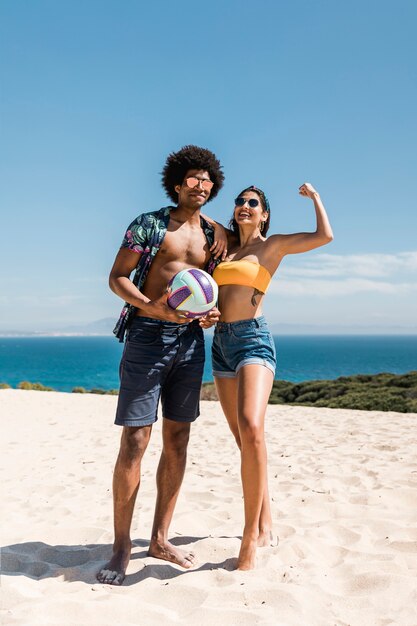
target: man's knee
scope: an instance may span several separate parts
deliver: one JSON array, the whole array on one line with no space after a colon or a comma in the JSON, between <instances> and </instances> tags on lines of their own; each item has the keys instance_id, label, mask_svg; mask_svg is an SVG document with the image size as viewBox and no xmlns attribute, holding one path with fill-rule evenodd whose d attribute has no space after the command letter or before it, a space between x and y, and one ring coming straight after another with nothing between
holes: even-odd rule
<instances>
[{"instance_id":1,"label":"man's knee","mask_svg":"<svg viewBox=\"0 0 417 626\"><path fill-rule=\"evenodd\" d=\"M131 461L140 460L142 457L146 449L149 442L151 431L151 426L146 426L144 427L123 427L123 429L120 446L120 456L125 459Z\"/></svg>"},{"instance_id":2,"label":"man's knee","mask_svg":"<svg viewBox=\"0 0 417 626\"><path fill-rule=\"evenodd\" d=\"M190 423L184 422L175 422L166 419L164 420L163 437L164 452L168 454L178 455L182 455L186 453L190 434Z\"/></svg>"}]
</instances>

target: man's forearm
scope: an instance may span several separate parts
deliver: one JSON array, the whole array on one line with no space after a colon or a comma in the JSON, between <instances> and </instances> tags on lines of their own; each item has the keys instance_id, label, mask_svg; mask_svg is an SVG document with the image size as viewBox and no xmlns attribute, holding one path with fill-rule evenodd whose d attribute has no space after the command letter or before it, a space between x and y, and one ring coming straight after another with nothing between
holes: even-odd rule
<instances>
[{"instance_id":1,"label":"man's forearm","mask_svg":"<svg viewBox=\"0 0 417 626\"><path fill-rule=\"evenodd\" d=\"M115 278L110 276L109 285L112 291L122 299L137 308L143 309L150 301L132 282L129 278L123 276Z\"/></svg>"}]
</instances>

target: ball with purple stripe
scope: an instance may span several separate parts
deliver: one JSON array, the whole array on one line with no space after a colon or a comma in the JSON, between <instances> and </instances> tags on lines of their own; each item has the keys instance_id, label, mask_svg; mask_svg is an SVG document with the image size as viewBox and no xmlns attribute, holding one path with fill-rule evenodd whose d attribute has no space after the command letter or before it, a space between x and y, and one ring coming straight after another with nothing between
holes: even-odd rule
<instances>
[{"instance_id":1,"label":"ball with purple stripe","mask_svg":"<svg viewBox=\"0 0 417 626\"><path fill-rule=\"evenodd\" d=\"M218 288L216 283L208 273L198 268L187 268L175 274L168 284L170 291L168 298L168 303L171 308L181 311L187 317L191 318L203 316L215 306L218 294Z\"/></svg>"}]
</instances>

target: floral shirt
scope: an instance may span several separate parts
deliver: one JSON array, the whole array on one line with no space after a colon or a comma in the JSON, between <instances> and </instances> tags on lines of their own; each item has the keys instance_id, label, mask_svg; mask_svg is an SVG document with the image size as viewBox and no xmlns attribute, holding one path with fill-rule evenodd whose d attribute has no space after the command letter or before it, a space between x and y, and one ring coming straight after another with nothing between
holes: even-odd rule
<instances>
[{"instance_id":1,"label":"floral shirt","mask_svg":"<svg viewBox=\"0 0 417 626\"><path fill-rule=\"evenodd\" d=\"M121 247L126 248L141 254L132 281L140 290L145 282L151 265L163 242L169 224L170 212L174 207L168 206L156 211L141 214L129 225L122 242ZM123 342L126 331L137 310L133 305L125 303L113 332L120 342ZM210 248L214 242L214 229L200 216L201 226ZM209 274L213 272L217 262L211 257L205 269Z\"/></svg>"}]
</instances>

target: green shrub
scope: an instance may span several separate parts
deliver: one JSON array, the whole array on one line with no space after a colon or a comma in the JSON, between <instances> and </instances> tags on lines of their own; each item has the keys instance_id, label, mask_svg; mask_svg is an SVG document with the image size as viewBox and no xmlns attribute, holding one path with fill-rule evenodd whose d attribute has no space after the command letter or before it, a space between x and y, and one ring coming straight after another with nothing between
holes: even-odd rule
<instances>
[{"instance_id":1,"label":"green shrub","mask_svg":"<svg viewBox=\"0 0 417 626\"><path fill-rule=\"evenodd\" d=\"M297 403L303 403L307 404L314 403L318 400L319 396L317 392L307 392L297 397Z\"/></svg>"},{"instance_id":2,"label":"green shrub","mask_svg":"<svg viewBox=\"0 0 417 626\"><path fill-rule=\"evenodd\" d=\"M408 400L407 405L407 412L414 413L414 412L417 413L417 400L411 399L413 400Z\"/></svg>"},{"instance_id":3,"label":"green shrub","mask_svg":"<svg viewBox=\"0 0 417 626\"><path fill-rule=\"evenodd\" d=\"M200 399L203 400L218 400L218 397L216 389L214 384L212 383L204 383L202 386L200 394Z\"/></svg>"},{"instance_id":4,"label":"green shrub","mask_svg":"<svg viewBox=\"0 0 417 626\"><path fill-rule=\"evenodd\" d=\"M392 378L389 384L396 387L405 388L413 388L417 389L417 372L409 372L409 373Z\"/></svg>"},{"instance_id":5,"label":"green shrub","mask_svg":"<svg viewBox=\"0 0 417 626\"><path fill-rule=\"evenodd\" d=\"M0 384L0 389L9 389L12 387L9 384L2 382Z\"/></svg>"},{"instance_id":6,"label":"green shrub","mask_svg":"<svg viewBox=\"0 0 417 626\"><path fill-rule=\"evenodd\" d=\"M343 396L346 392L347 388L346 386L342 387L337 386L333 387L333 386L329 388L327 396L329 398L333 398Z\"/></svg>"},{"instance_id":7,"label":"green shrub","mask_svg":"<svg viewBox=\"0 0 417 626\"><path fill-rule=\"evenodd\" d=\"M286 404L286 403L283 398L272 394L271 395L269 399L269 404Z\"/></svg>"},{"instance_id":8,"label":"green shrub","mask_svg":"<svg viewBox=\"0 0 417 626\"><path fill-rule=\"evenodd\" d=\"M90 393L101 395L118 395L118 389L114 389L106 390L98 388L94 388L90 390L88 390L83 387L75 387L72 389L72 393L79 393L83 394Z\"/></svg>"},{"instance_id":9,"label":"green shrub","mask_svg":"<svg viewBox=\"0 0 417 626\"><path fill-rule=\"evenodd\" d=\"M53 388L45 386L42 384L38 382L36 383L32 383L28 381L21 381L17 386L18 389L25 390L49 391L54 391Z\"/></svg>"},{"instance_id":10,"label":"green shrub","mask_svg":"<svg viewBox=\"0 0 417 626\"><path fill-rule=\"evenodd\" d=\"M364 393L360 394L348 393L341 398L334 399L327 402L326 406L333 408L341 408L361 410L380 411L386 411L407 412L407 404L404 398L398 396L380 393L374 393L376 394Z\"/></svg>"},{"instance_id":11,"label":"green shrub","mask_svg":"<svg viewBox=\"0 0 417 626\"><path fill-rule=\"evenodd\" d=\"M269 404L291 404L311 406L321 406L333 408L405 412L417 412L417 372L413 371L402 375L383 373L372 375L363 374L339 378L334 380L307 381L299 383L291 383L287 381L274 381Z\"/></svg>"}]
</instances>

